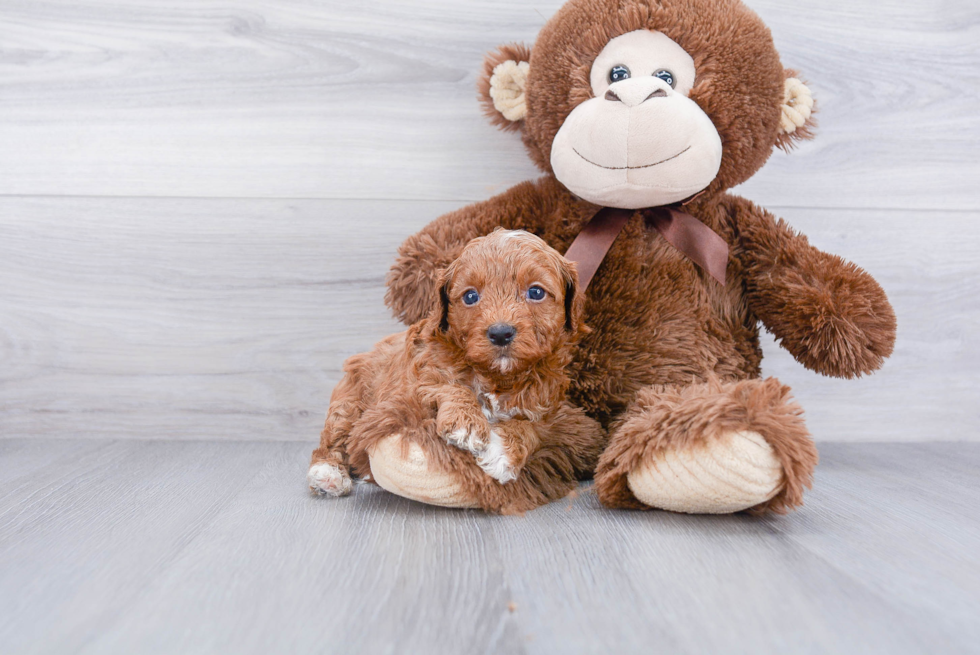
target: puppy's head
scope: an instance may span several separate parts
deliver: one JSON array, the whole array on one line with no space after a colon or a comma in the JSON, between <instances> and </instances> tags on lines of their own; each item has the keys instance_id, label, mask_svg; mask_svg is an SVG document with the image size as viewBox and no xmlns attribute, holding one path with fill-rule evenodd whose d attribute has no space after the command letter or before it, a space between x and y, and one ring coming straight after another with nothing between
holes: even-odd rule
<instances>
[{"instance_id":1,"label":"puppy's head","mask_svg":"<svg viewBox=\"0 0 980 655\"><path fill-rule=\"evenodd\" d=\"M497 228L492 234L472 240L456 260L442 272L439 284L440 301L431 319L436 333L440 334L460 352L468 364L489 373L507 375L524 371L549 355L569 352L571 346L586 330L582 322L584 300L578 292L578 279L575 266L539 238L525 231L510 231Z\"/></svg>"}]
</instances>

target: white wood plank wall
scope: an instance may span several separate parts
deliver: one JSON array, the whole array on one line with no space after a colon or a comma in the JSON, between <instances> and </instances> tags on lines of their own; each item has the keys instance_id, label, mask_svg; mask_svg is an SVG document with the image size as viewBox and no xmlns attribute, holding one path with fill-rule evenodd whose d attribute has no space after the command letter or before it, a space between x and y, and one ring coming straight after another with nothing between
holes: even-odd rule
<instances>
[{"instance_id":1,"label":"white wood plank wall","mask_svg":"<svg viewBox=\"0 0 980 655\"><path fill-rule=\"evenodd\" d=\"M346 1L258 0L0 0L0 436L222 439L314 439L342 360L397 327L382 305L382 278L400 240L439 214L536 175L515 136L499 133L485 122L475 99L474 82L484 52L506 41L529 41L562 2L481 0ZM780 213L821 247L853 259L879 277L900 316L898 350L882 372L861 381L829 380L805 371L780 349L767 343L766 371L793 385L820 440L980 440L980 345L980 7L975 0L912 1L828 0L800 3L750 0L771 27L785 64L802 71L821 103L819 137L790 155L777 154L740 192Z\"/></svg>"}]
</instances>

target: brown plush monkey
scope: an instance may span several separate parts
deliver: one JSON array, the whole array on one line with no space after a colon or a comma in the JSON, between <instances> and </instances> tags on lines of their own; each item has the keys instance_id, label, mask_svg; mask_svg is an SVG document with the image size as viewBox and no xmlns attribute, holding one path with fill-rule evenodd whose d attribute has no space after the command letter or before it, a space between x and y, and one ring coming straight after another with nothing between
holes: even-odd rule
<instances>
[{"instance_id":1,"label":"brown plush monkey","mask_svg":"<svg viewBox=\"0 0 980 655\"><path fill-rule=\"evenodd\" d=\"M507 44L487 57L480 88L490 119L507 130L517 130L544 177L441 217L404 243L388 279L387 303L401 320L411 324L430 312L438 270L454 259L469 240L500 227L529 230L563 253L602 207L626 209L624 224L587 290L586 321L593 331L582 340L571 365L570 399L607 428L609 442L594 471L599 499L608 507L656 508L695 513L724 513L745 510L782 512L800 505L818 456L788 388L775 379L760 379L759 322L807 368L826 375L851 378L875 371L892 351L896 326L894 313L876 280L857 266L815 248L780 219L726 190L751 178L776 147L789 148L795 139L810 138L812 99L805 85L781 64L766 25L738 0L570 0L543 28L533 48ZM712 277L696 243L721 238L723 283ZM372 466L396 465L401 452L388 448L372 454ZM664 207L697 219L665 229ZM421 477L435 472L418 458L413 464Z\"/></svg>"}]
</instances>

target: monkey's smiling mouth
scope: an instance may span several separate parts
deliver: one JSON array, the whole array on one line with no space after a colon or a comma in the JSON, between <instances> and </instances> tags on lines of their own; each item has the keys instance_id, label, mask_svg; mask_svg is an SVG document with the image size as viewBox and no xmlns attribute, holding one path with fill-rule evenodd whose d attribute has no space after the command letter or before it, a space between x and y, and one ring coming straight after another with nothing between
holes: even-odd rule
<instances>
[{"instance_id":1,"label":"monkey's smiling mouth","mask_svg":"<svg viewBox=\"0 0 980 655\"><path fill-rule=\"evenodd\" d=\"M691 146L688 147L672 156L657 162L639 166L625 166L619 167L609 166L605 166L592 161L583 156L578 150L573 147L572 149L581 159L594 166L610 170L630 170L648 168L659 165L676 158L690 150Z\"/></svg>"}]
</instances>

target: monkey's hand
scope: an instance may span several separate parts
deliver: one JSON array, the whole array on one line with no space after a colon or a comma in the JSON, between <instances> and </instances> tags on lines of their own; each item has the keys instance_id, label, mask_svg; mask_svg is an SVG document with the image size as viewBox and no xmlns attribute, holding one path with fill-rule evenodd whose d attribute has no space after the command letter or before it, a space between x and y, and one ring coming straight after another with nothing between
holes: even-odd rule
<instances>
[{"instance_id":1,"label":"monkey's hand","mask_svg":"<svg viewBox=\"0 0 980 655\"><path fill-rule=\"evenodd\" d=\"M787 350L807 368L829 376L851 378L870 373L880 367L893 350L896 331L895 314L883 290L870 274L852 263L814 248L803 235L797 234L781 220L776 220L766 212L738 199L747 206L738 205L739 244L736 249L750 307Z\"/></svg>"}]
</instances>

